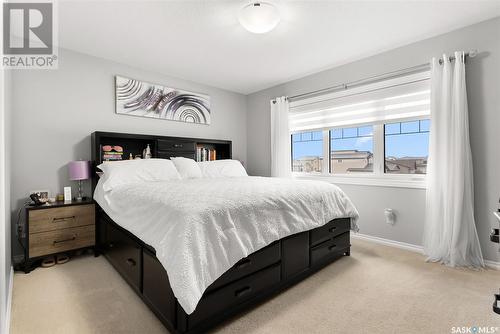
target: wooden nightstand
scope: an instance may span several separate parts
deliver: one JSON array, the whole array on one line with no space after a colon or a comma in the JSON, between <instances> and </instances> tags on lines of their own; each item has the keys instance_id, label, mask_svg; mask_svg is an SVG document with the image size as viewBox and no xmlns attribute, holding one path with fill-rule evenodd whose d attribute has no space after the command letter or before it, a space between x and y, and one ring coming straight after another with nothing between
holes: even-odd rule
<instances>
[{"instance_id":1,"label":"wooden nightstand","mask_svg":"<svg viewBox=\"0 0 500 334\"><path fill-rule=\"evenodd\" d=\"M83 201L67 203L57 202L49 205L37 206L30 206L26 208L26 222L25 238L23 243L25 256L24 272L29 273L33 262L42 257L68 251L91 247L95 247L96 234L95 229L95 204L91 201Z\"/></svg>"}]
</instances>

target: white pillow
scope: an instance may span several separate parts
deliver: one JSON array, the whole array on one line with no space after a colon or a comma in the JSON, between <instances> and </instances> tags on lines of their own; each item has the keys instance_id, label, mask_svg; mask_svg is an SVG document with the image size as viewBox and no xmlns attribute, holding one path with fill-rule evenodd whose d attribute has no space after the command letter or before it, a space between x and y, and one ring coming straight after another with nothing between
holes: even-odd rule
<instances>
[{"instance_id":1,"label":"white pillow","mask_svg":"<svg viewBox=\"0 0 500 334\"><path fill-rule=\"evenodd\" d=\"M103 191L109 191L119 185L147 181L160 181L179 180L180 176L172 161L165 159L139 159L135 160L129 160L105 162L96 167L103 171Z\"/></svg>"},{"instance_id":2,"label":"white pillow","mask_svg":"<svg viewBox=\"0 0 500 334\"><path fill-rule=\"evenodd\" d=\"M201 178L202 174L200 168L196 162L195 160L183 157L173 157L169 159L171 159L175 165L176 168L180 175L183 179L192 178Z\"/></svg>"},{"instance_id":3,"label":"white pillow","mask_svg":"<svg viewBox=\"0 0 500 334\"><path fill-rule=\"evenodd\" d=\"M240 161L236 160L226 159L228 160L219 160L213 161L197 162L201 170L203 177L211 178L230 177L239 177L248 176L247 172L242 165Z\"/></svg>"}]
</instances>

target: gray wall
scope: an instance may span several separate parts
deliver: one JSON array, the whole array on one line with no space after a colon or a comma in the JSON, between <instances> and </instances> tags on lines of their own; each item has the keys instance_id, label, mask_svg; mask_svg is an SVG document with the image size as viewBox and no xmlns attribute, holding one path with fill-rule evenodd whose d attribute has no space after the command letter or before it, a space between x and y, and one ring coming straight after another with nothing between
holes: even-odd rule
<instances>
[{"instance_id":1,"label":"gray wall","mask_svg":"<svg viewBox=\"0 0 500 334\"><path fill-rule=\"evenodd\" d=\"M431 57L457 50L477 49L482 53L467 64L471 141L474 161L476 221L485 258L496 261L500 260L496 247L488 241L489 227L495 223L490 212L496 208L500 190L500 157L498 153L499 133L497 129L499 123L500 43L500 20L499 18L416 43L252 94L247 97L234 93L141 70L109 61L65 50L60 51L59 71L13 71L11 92L12 130L11 137L13 152L11 162L11 211L15 212L31 189L49 189L54 193L61 192L63 186L73 184L67 178L66 163L72 159L90 159L90 133L97 130L232 139L234 157L246 161L249 172L254 175L270 175L270 147L269 100L276 96L293 95L398 69L428 62ZM210 94L212 98L213 124L206 126L114 115L113 77L116 73L122 75ZM413 244L421 245L425 190L368 186L340 185L357 205L362 217L360 221L362 233ZM398 223L394 226L385 225L383 213L385 207L394 208L398 214Z\"/></svg>"},{"instance_id":2,"label":"gray wall","mask_svg":"<svg viewBox=\"0 0 500 334\"><path fill-rule=\"evenodd\" d=\"M11 276L11 247L10 204L10 168L8 163L10 156L9 140L10 128L10 123L9 92L8 85L10 78L10 73L0 70L1 79L0 92L0 164L0 173L3 173L0 177L0 227L0 334L8 328L8 324L7 320L9 287Z\"/></svg>"},{"instance_id":3,"label":"gray wall","mask_svg":"<svg viewBox=\"0 0 500 334\"><path fill-rule=\"evenodd\" d=\"M499 96L500 78L500 17L432 38L299 79L249 95L248 100L247 132L248 138L248 171L254 175L270 175L270 131L269 100L274 97L284 95L290 96L360 79L379 74L428 62L434 56L438 57L445 52L450 53L457 50L477 49L481 54L470 60L467 65L467 79L469 106L471 143L474 162L475 194L475 207L476 223L484 257L489 260L500 261L498 247L491 243L488 238L490 227L496 223L491 213L497 208L500 194L500 156L498 148L500 137L498 129L500 122L500 100ZM362 233L407 243L421 245L425 204L425 190L349 185L340 185L353 200L361 214L360 225ZM385 225L383 211L385 207L394 208L398 213L398 223L394 226Z\"/></svg>"},{"instance_id":4,"label":"gray wall","mask_svg":"<svg viewBox=\"0 0 500 334\"><path fill-rule=\"evenodd\" d=\"M22 204L30 190L41 189L49 189L53 194L62 192L64 186L72 185L76 195L76 183L68 180L67 162L77 159L90 159L90 134L95 131L104 131L224 139L233 140L233 158L246 161L247 140L246 131L246 97L243 95L149 72L144 71L121 64L62 49L59 53L59 70L20 70L12 72L12 126L13 130L11 136L13 151L11 163L12 171L12 203L11 207L13 214ZM211 98L212 120L211 126L120 115L115 114L114 78L116 74L182 89L209 94ZM90 182L86 182L85 189L89 195Z\"/></svg>"}]
</instances>

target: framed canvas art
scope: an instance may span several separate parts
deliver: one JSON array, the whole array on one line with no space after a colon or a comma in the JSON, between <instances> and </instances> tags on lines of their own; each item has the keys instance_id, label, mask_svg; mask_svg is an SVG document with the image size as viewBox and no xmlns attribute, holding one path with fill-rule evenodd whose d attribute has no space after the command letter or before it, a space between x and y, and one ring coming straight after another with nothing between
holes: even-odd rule
<instances>
[{"instance_id":1,"label":"framed canvas art","mask_svg":"<svg viewBox=\"0 0 500 334\"><path fill-rule=\"evenodd\" d=\"M167 87L157 84L150 83L123 77L115 76L116 92L116 113L119 114L152 118L201 124L211 124L210 96L206 95Z\"/></svg>"}]
</instances>

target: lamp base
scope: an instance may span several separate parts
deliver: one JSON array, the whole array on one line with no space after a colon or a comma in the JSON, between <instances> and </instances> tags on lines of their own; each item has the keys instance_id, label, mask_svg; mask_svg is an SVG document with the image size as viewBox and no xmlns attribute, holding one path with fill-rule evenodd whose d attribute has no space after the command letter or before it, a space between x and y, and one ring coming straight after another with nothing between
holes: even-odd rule
<instances>
[{"instance_id":1,"label":"lamp base","mask_svg":"<svg viewBox=\"0 0 500 334\"><path fill-rule=\"evenodd\" d=\"M78 196L76 197L76 201L79 202L83 201L84 195L83 197L82 186L82 180L78 180Z\"/></svg>"}]
</instances>

